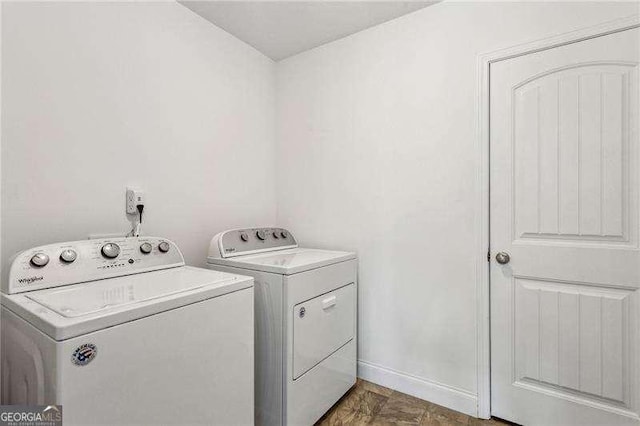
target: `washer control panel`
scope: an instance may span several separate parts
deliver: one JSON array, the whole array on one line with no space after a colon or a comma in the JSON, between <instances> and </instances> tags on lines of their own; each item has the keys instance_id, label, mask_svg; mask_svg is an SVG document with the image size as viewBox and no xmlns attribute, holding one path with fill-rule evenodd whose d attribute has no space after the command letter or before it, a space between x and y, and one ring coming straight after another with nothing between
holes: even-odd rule
<instances>
[{"instance_id":1,"label":"washer control panel","mask_svg":"<svg viewBox=\"0 0 640 426\"><path fill-rule=\"evenodd\" d=\"M10 270L8 289L3 288L3 292L11 294L44 288L61 286L175 267L184 265L184 259L178 247L167 239L155 237L124 238L85 240L40 246L20 253L14 258Z\"/></svg>"},{"instance_id":2,"label":"washer control panel","mask_svg":"<svg viewBox=\"0 0 640 426\"><path fill-rule=\"evenodd\" d=\"M217 243L219 252L222 257L229 257L266 251L297 247L297 243L293 236L290 232L282 228L248 228L244 229L236 229L223 232L214 238Z\"/></svg>"}]
</instances>

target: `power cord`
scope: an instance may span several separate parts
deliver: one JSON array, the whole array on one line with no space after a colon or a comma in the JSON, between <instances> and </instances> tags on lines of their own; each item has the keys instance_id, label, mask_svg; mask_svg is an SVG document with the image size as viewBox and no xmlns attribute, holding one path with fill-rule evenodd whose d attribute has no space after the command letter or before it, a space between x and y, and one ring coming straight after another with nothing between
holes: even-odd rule
<instances>
[{"instance_id":1,"label":"power cord","mask_svg":"<svg viewBox=\"0 0 640 426\"><path fill-rule=\"evenodd\" d=\"M140 234L140 230L142 222L142 218L144 207L144 205L142 204L138 204L136 207L139 213L139 218L138 223L135 229L135 237L138 237Z\"/></svg>"},{"instance_id":2,"label":"power cord","mask_svg":"<svg viewBox=\"0 0 640 426\"><path fill-rule=\"evenodd\" d=\"M138 204L136 207L139 213L139 224L142 224L142 216L144 208L144 205L142 204Z\"/></svg>"},{"instance_id":3,"label":"power cord","mask_svg":"<svg viewBox=\"0 0 640 426\"><path fill-rule=\"evenodd\" d=\"M139 215L138 222L135 226L127 235L127 237L138 237L140 234L140 232L142 221L144 206L143 204L137 204L136 207L138 211Z\"/></svg>"}]
</instances>

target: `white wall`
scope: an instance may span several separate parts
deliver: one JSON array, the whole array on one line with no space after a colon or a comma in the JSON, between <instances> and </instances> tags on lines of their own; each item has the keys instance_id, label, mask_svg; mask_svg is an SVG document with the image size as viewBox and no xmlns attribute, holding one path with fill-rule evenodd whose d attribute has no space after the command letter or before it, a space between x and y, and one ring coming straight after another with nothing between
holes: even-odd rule
<instances>
[{"instance_id":1,"label":"white wall","mask_svg":"<svg viewBox=\"0 0 640 426\"><path fill-rule=\"evenodd\" d=\"M218 231L232 227L275 223L274 104L275 67L272 61L177 3L2 3L2 260L5 271L10 256L19 250L51 242L86 238L91 233L127 233L131 227L124 210L125 187L133 183L147 192L147 207L144 214L144 233L172 238L182 249L189 264L203 265L210 238Z\"/></svg>"},{"instance_id":2,"label":"white wall","mask_svg":"<svg viewBox=\"0 0 640 426\"><path fill-rule=\"evenodd\" d=\"M277 162L278 224L293 230L303 245L354 250L360 255L359 333L360 375L466 412L475 412L477 390L476 299L476 258L479 239L477 177L480 156L476 130L477 55L638 13L638 3L466 3L444 2L280 62L277 69Z\"/></svg>"}]
</instances>

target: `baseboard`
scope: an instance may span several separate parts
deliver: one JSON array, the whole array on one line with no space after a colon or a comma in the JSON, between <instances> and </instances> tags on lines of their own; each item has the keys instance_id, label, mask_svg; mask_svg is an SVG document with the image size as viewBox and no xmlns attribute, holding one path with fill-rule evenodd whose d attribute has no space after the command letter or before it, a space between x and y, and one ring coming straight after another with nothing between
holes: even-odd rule
<instances>
[{"instance_id":1,"label":"baseboard","mask_svg":"<svg viewBox=\"0 0 640 426\"><path fill-rule=\"evenodd\" d=\"M469 392L414 376L364 361L358 361L358 377L363 379L428 401L477 418L477 396Z\"/></svg>"}]
</instances>

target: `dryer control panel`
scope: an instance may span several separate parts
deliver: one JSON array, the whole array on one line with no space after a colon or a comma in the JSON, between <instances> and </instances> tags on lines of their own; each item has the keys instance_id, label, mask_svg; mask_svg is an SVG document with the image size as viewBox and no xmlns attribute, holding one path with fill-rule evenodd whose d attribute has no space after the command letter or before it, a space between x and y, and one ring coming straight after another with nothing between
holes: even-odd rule
<instances>
[{"instance_id":1,"label":"dryer control panel","mask_svg":"<svg viewBox=\"0 0 640 426\"><path fill-rule=\"evenodd\" d=\"M212 239L209 252L209 257L223 258L249 254L297 247L297 242L291 233L287 230L283 228L247 228L224 231L218 234Z\"/></svg>"},{"instance_id":2,"label":"dryer control panel","mask_svg":"<svg viewBox=\"0 0 640 426\"><path fill-rule=\"evenodd\" d=\"M85 240L53 244L37 247L19 253L14 259L10 269L8 289L3 288L3 292L11 294L51 287L55 287L175 267L184 266L184 258L176 245L167 239L155 237L122 237L124 238Z\"/></svg>"}]
</instances>

